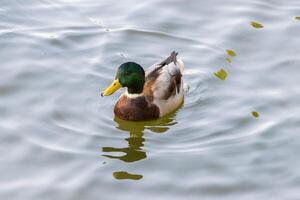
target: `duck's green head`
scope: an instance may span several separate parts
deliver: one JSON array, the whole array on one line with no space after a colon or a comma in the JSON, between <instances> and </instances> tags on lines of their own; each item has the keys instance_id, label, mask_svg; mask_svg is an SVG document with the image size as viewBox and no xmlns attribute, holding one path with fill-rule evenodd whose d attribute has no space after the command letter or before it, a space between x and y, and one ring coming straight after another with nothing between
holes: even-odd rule
<instances>
[{"instance_id":1,"label":"duck's green head","mask_svg":"<svg viewBox=\"0 0 300 200\"><path fill-rule=\"evenodd\" d=\"M102 96L107 96L112 94L116 91L122 87L127 87L128 91L128 93L133 94L138 94L142 93L144 85L145 79L145 72L143 68L138 64L134 62L127 62L119 66L115 79L112 84L101 93Z\"/></svg>"}]
</instances>

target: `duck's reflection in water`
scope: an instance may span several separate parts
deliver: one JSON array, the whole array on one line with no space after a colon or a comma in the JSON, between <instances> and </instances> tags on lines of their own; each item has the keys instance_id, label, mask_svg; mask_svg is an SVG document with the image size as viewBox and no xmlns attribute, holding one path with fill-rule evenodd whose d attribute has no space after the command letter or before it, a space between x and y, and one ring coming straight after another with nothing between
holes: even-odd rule
<instances>
[{"instance_id":1,"label":"duck's reflection in water","mask_svg":"<svg viewBox=\"0 0 300 200\"><path fill-rule=\"evenodd\" d=\"M145 130L149 130L155 133L163 133L170 129L171 126L177 123L174 119L176 114L177 113L173 113L157 120L150 121L136 122L126 121L115 117L114 120L116 123L116 128L129 133L129 137L124 139L128 142L128 147L102 147L102 151L106 153L123 153L120 156L116 155L112 155L104 154L105 157L112 159L118 159L127 163L134 162L144 159L147 157L146 153L143 149L145 139L144 139L143 135ZM128 172L121 171L119 172L114 172L113 175L116 179L130 179L137 180L142 178L142 175L133 174L129 174Z\"/></svg>"},{"instance_id":2,"label":"duck's reflection in water","mask_svg":"<svg viewBox=\"0 0 300 200\"><path fill-rule=\"evenodd\" d=\"M125 139L128 143L128 147L121 148L109 147L103 147L102 150L104 152L121 152L125 154L121 156L106 155L102 155L104 156L113 159L119 159L125 162L132 162L140 160L146 158L146 154L142 149L143 143L144 141L143 134L142 132L138 132L136 133L130 132L130 137Z\"/></svg>"}]
</instances>

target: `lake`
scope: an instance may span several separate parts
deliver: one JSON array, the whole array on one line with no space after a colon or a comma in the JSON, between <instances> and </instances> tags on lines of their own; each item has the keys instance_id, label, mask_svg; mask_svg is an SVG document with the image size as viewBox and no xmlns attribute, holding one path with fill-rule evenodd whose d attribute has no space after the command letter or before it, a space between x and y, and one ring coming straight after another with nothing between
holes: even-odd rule
<instances>
[{"instance_id":1,"label":"lake","mask_svg":"<svg viewBox=\"0 0 300 200\"><path fill-rule=\"evenodd\" d=\"M291 200L300 199L300 141L298 137L300 132L300 0L254 0L250 1L228 0L199 1L193 0L157 0L149 1L127 0L116 2L104 0L43 0L39 1L11 0L2 0L0 6L0 131L0 164L0 200L7 200L94 200L173 199L198 200L266 199ZM172 50L178 51L185 64L184 78L185 95L184 104L175 112L158 120L143 122L128 122L114 117L113 108L123 89L111 96L102 98L99 93L108 86L114 78L118 65L128 61L134 61L146 68L168 56Z\"/></svg>"}]
</instances>

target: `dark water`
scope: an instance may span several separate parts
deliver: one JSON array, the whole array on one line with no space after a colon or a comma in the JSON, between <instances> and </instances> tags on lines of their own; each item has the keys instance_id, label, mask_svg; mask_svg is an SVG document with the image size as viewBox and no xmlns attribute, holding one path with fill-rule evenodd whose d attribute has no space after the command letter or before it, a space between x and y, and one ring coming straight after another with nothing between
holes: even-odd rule
<instances>
[{"instance_id":1,"label":"dark water","mask_svg":"<svg viewBox=\"0 0 300 200\"><path fill-rule=\"evenodd\" d=\"M300 128L300 19L300 0L254 0L250 1L234 0L192 1L145 1L129 0L117 2L96 0L46 0L36 1L14 0L2 0L0 4L0 153L0 200L48 200L101 199L105 200L126 199L229 199L300 199L300 142L299 138ZM121 92L107 98L100 98L100 92L112 81L117 66L126 61L136 61L146 68L169 54L173 50L178 50L186 65L184 77L186 86L185 104L175 113L156 121L135 123L114 119L113 106Z\"/></svg>"}]
</instances>

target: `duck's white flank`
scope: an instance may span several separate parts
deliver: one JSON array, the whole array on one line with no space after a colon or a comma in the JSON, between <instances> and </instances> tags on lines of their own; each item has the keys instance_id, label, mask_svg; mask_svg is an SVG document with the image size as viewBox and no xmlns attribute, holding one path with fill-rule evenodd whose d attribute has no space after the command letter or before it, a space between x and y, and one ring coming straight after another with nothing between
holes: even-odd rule
<instances>
[{"instance_id":1,"label":"duck's white flank","mask_svg":"<svg viewBox=\"0 0 300 200\"><path fill-rule=\"evenodd\" d=\"M162 117L172 112L178 108L182 103L184 98L183 85L183 81L181 84L180 92L170 98L166 100L156 99L154 99L154 104L158 106L160 111L160 117Z\"/></svg>"}]
</instances>

